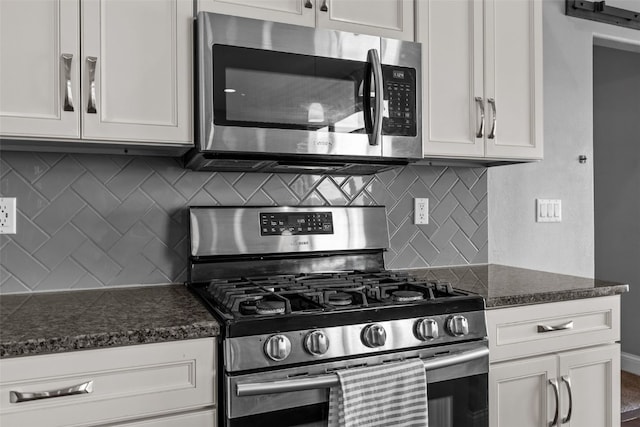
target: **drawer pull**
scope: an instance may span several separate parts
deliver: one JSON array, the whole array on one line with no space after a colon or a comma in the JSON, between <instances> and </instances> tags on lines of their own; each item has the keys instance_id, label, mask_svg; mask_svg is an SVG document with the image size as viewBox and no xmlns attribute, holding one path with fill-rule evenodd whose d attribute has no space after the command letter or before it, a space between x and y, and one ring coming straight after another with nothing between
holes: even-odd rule
<instances>
[{"instance_id":1,"label":"drawer pull","mask_svg":"<svg viewBox=\"0 0 640 427\"><path fill-rule=\"evenodd\" d=\"M556 326L542 325L538 325L537 328L537 332L539 333L543 333L555 331L568 330L573 329L573 321L569 321L567 322Z\"/></svg>"},{"instance_id":2,"label":"drawer pull","mask_svg":"<svg viewBox=\"0 0 640 427\"><path fill-rule=\"evenodd\" d=\"M49 398L60 397L81 394L87 394L93 392L93 380L81 384L50 391L38 392L26 392L10 391L10 403L17 403Z\"/></svg>"}]
</instances>

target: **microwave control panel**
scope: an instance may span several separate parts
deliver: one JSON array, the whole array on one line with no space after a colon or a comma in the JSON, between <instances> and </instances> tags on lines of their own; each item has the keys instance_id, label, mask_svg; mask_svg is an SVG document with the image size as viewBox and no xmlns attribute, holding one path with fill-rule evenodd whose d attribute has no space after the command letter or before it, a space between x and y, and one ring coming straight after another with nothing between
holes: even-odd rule
<instances>
[{"instance_id":1,"label":"microwave control panel","mask_svg":"<svg viewBox=\"0 0 640 427\"><path fill-rule=\"evenodd\" d=\"M273 213L259 213L261 236L301 235L328 234L333 234L334 229L332 216L332 212L319 212Z\"/></svg>"},{"instance_id":2,"label":"microwave control panel","mask_svg":"<svg viewBox=\"0 0 640 427\"><path fill-rule=\"evenodd\" d=\"M382 67L384 84L384 97L387 104L387 116L383 120L383 134L395 136L417 136L416 97L416 69L395 66L383 65Z\"/></svg>"}]
</instances>

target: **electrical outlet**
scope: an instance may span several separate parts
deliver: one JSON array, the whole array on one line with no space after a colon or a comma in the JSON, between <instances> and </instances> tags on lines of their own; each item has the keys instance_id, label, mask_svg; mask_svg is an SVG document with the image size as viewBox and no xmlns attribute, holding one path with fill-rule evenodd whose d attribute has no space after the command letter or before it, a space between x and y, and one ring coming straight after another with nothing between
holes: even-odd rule
<instances>
[{"instance_id":1,"label":"electrical outlet","mask_svg":"<svg viewBox=\"0 0 640 427\"><path fill-rule=\"evenodd\" d=\"M16 234L16 198L0 198L0 234Z\"/></svg>"},{"instance_id":2,"label":"electrical outlet","mask_svg":"<svg viewBox=\"0 0 640 427\"><path fill-rule=\"evenodd\" d=\"M429 224L429 198L414 198L414 224L418 225L423 224Z\"/></svg>"}]
</instances>

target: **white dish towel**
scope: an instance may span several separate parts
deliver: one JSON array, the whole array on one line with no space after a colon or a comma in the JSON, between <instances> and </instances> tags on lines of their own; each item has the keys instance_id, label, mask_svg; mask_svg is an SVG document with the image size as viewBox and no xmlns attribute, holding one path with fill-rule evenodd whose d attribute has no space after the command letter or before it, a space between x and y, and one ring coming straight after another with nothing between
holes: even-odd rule
<instances>
[{"instance_id":1,"label":"white dish towel","mask_svg":"<svg viewBox=\"0 0 640 427\"><path fill-rule=\"evenodd\" d=\"M329 412L329 427L369 427L378 426L385 427L389 426L400 427L428 427L427 390L426 375L424 365L418 358L405 361L391 363L369 367L348 369L336 372L339 378L340 385L330 389Z\"/></svg>"}]
</instances>

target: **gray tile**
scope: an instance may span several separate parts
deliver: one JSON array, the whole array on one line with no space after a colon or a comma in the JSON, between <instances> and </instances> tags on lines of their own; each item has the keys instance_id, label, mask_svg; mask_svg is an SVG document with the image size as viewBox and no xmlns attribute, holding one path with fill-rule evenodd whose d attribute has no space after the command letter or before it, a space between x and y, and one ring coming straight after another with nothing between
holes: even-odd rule
<instances>
[{"instance_id":1,"label":"gray tile","mask_svg":"<svg viewBox=\"0 0 640 427\"><path fill-rule=\"evenodd\" d=\"M204 187L209 194L222 205L242 205L245 200L238 194L230 183L220 174L216 174L216 176L207 183Z\"/></svg>"},{"instance_id":2,"label":"gray tile","mask_svg":"<svg viewBox=\"0 0 640 427\"><path fill-rule=\"evenodd\" d=\"M410 220L406 222L399 226L399 227L394 234L390 236L390 243L392 247L396 248L396 250L403 248L408 245L410 241L415 235L418 231L415 225L411 224Z\"/></svg>"},{"instance_id":3,"label":"gray tile","mask_svg":"<svg viewBox=\"0 0 640 427\"><path fill-rule=\"evenodd\" d=\"M453 186L458 180L456 174L449 167L443 174L439 176L435 183L431 186L431 190L434 195L440 199L442 199L446 193L448 193Z\"/></svg>"},{"instance_id":4,"label":"gray tile","mask_svg":"<svg viewBox=\"0 0 640 427\"><path fill-rule=\"evenodd\" d=\"M415 249L416 253L420 255L420 257L428 263L435 259L438 254L438 250L429 240L423 233L417 233L414 237L410 242L411 246Z\"/></svg>"},{"instance_id":5,"label":"gray tile","mask_svg":"<svg viewBox=\"0 0 640 427\"><path fill-rule=\"evenodd\" d=\"M377 179L381 182L386 186L390 185L395 179L399 172L395 169L391 169L387 171L386 171L376 174Z\"/></svg>"},{"instance_id":6,"label":"gray tile","mask_svg":"<svg viewBox=\"0 0 640 427\"><path fill-rule=\"evenodd\" d=\"M145 157L144 159L147 164L154 172L160 176L171 185L175 184L178 179L188 172L183 166L181 159L170 157L152 156L154 157Z\"/></svg>"},{"instance_id":7,"label":"gray tile","mask_svg":"<svg viewBox=\"0 0 640 427\"><path fill-rule=\"evenodd\" d=\"M119 232L124 233L142 218L153 205L155 203L149 197L137 188L129 197L106 217L107 221L115 227Z\"/></svg>"},{"instance_id":8,"label":"gray tile","mask_svg":"<svg viewBox=\"0 0 640 427\"><path fill-rule=\"evenodd\" d=\"M470 238L473 244L478 248L479 248L487 244L488 238L487 220L485 219L478 227L477 229Z\"/></svg>"},{"instance_id":9,"label":"gray tile","mask_svg":"<svg viewBox=\"0 0 640 427\"><path fill-rule=\"evenodd\" d=\"M7 173L13 169L4 161L3 156L5 153L0 152L0 177L4 176Z\"/></svg>"},{"instance_id":10,"label":"gray tile","mask_svg":"<svg viewBox=\"0 0 640 427\"><path fill-rule=\"evenodd\" d=\"M327 205L329 204L318 192L314 191L313 191L303 200L301 201L300 205L319 206Z\"/></svg>"},{"instance_id":11,"label":"gray tile","mask_svg":"<svg viewBox=\"0 0 640 427\"><path fill-rule=\"evenodd\" d=\"M5 269L8 271L25 286L31 289L35 288L39 282L43 280L49 272L49 270L20 247L13 242L9 242L0 253L0 260Z\"/></svg>"},{"instance_id":12,"label":"gray tile","mask_svg":"<svg viewBox=\"0 0 640 427\"><path fill-rule=\"evenodd\" d=\"M466 263L470 263L474 259L477 254L478 250L464 233L458 232L453 236L452 243L464 258Z\"/></svg>"},{"instance_id":13,"label":"gray tile","mask_svg":"<svg viewBox=\"0 0 640 427\"><path fill-rule=\"evenodd\" d=\"M343 192L351 199L353 199L359 195L365 188L372 179L370 176L357 176L353 177L347 177L339 184Z\"/></svg>"},{"instance_id":14,"label":"gray tile","mask_svg":"<svg viewBox=\"0 0 640 427\"><path fill-rule=\"evenodd\" d=\"M183 175L178 179L174 185L174 188L178 191L187 199L191 199L202 187L207 182L211 179L211 175L212 174L208 173L189 171Z\"/></svg>"},{"instance_id":15,"label":"gray tile","mask_svg":"<svg viewBox=\"0 0 640 427\"><path fill-rule=\"evenodd\" d=\"M206 190L202 190L197 192L194 196L192 196L187 206L215 206L219 204L217 200L215 200Z\"/></svg>"},{"instance_id":16,"label":"gray tile","mask_svg":"<svg viewBox=\"0 0 640 427\"><path fill-rule=\"evenodd\" d=\"M144 248L154 237L153 233L141 223L137 223L108 251L109 256L121 266L127 268L130 264L137 254L142 254Z\"/></svg>"},{"instance_id":17,"label":"gray tile","mask_svg":"<svg viewBox=\"0 0 640 427\"><path fill-rule=\"evenodd\" d=\"M451 191L458 201L464 208L467 212L471 212L476 205L478 201L462 181L458 181L454 186Z\"/></svg>"},{"instance_id":18,"label":"gray tile","mask_svg":"<svg viewBox=\"0 0 640 427\"><path fill-rule=\"evenodd\" d=\"M186 256L183 258L179 258L174 250L170 248L158 239L154 238L144 247L143 252L144 257L148 259L152 263L167 277L172 277L186 266Z\"/></svg>"},{"instance_id":19,"label":"gray tile","mask_svg":"<svg viewBox=\"0 0 640 427\"><path fill-rule=\"evenodd\" d=\"M434 205L438 203L438 200L424 183L422 180L417 180L409 187L408 191L411 196L415 198L429 198L430 204Z\"/></svg>"},{"instance_id":20,"label":"gray tile","mask_svg":"<svg viewBox=\"0 0 640 427\"><path fill-rule=\"evenodd\" d=\"M276 202L272 199L262 190L257 191L246 201L245 205L250 206L267 206L276 205Z\"/></svg>"},{"instance_id":21,"label":"gray tile","mask_svg":"<svg viewBox=\"0 0 640 427\"><path fill-rule=\"evenodd\" d=\"M249 173L241 176L233 185L236 191L240 193L244 199L248 200L256 192L260 190L260 189L270 177L270 175L264 174L253 173Z\"/></svg>"},{"instance_id":22,"label":"gray tile","mask_svg":"<svg viewBox=\"0 0 640 427\"><path fill-rule=\"evenodd\" d=\"M481 247L476 255L471 261L472 264L485 264L489 262L488 259L488 244L486 244Z\"/></svg>"},{"instance_id":23,"label":"gray tile","mask_svg":"<svg viewBox=\"0 0 640 427\"><path fill-rule=\"evenodd\" d=\"M27 217L32 218L48 205L48 200L41 195L36 189L29 184L21 177L17 175L14 171L10 171L4 176L0 182L0 194L3 197L18 197L17 209L23 212Z\"/></svg>"},{"instance_id":24,"label":"gray tile","mask_svg":"<svg viewBox=\"0 0 640 427\"><path fill-rule=\"evenodd\" d=\"M367 193L375 200L377 205L383 205L390 209L395 205L396 199L393 195L379 178L378 175L369 182L366 188Z\"/></svg>"},{"instance_id":25,"label":"gray tile","mask_svg":"<svg viewBox=\"0 0 640 427\"><path fill-rule=\"evenodd\" d=\"M299 200L296 196L277 175L274 175L263 185L262 190L278 205L295 205L299 204Z\"/></svg>"},{"instance_id":26,"label":"gray tile","mask_svg":"<svg viewBox=\"0 0 640 427\"><path fill-rule=\"evenodd\" d=\"M50 273L45 279L40 282L34 291L47 291L68 289L72 288L81 277L85 275L85 270L83 269L75 262L71 258L67 258L54 269Z\"/></svg>"},{"instance_id":27,"label":"gray tile","mask_svg":"<svg viewBox=\"0 0 640 427\"><path fill-rule=\"evenodd\" d=\"M49 236L43 231L26 216L18 210L17 213L17 220L16 224L17 234L11 236L13 240L29 253L32 253L48 240Z\"/></svg>"},{"instance_id":28,"label":"gray tile","mask_svg":"<svg viewBox=\"0 0 640 427\"><path fill-rule=\"evenodd\" d=\"M471 191L474 196L478 201L487 195L487 173L483 173L478 179L476 183L471 187Z\"/></svg>"},{"instance_id":29,"label":"gray tile","mask_svg":"<svg viewBox=\"0 0 640 427\"><path fill-rule=\"evenodd\" d=\"M62 228L34 253L33 256L49 269L53 269L68 257L83 243L87 240L86 236L80 232L72 224L67 224Z\"/></svg>"},{"instance_id":30,"label":"gray tile","mask_svg":"<svg viewBox=\"0 0 640 427\"><path fill-rule=\"evenodd\" d=\"M417 175L420 181L424 183L426 186L431 187L435 182L438 178L446 169L445 167L441 167L422 165L413 165L409 167L411 167Z\"/></svg>"},{"instance_id":31,"label":"gray tile","mask_svg":"<svg viewBox=\"0 0 640 427\"><path fill-rule=\"evenodd\" d=\"M368 193L364 192L359 194L356 198L351 200L350 205L359 206L367 206L376 205L376 202Z\"/></svg>"},{"instance_id":32,"label":"gray tile","mask_svg":"<svg viewBox=\"0 0 640 427\"><path fill-rule=\"evenodd\" d=\"M449 246L451 240L455 233L459 231L459 228L453 219L449 218L444 223L430 238L431 242L437 247L439 251L442 251Z\"/></svg>"},{"instance_id":33,"label":"gray tile","mask_svg":"<svg viewBox=\"0 0 640 427\"><path fill-rule=\"evenodd\" d=\"M50 166L39 158L37 157L35 153L29 152L11 152L7 153L3 153L3 159L7 165L27 181L32 183L49 170Z\"/></svg>"},{"instance_id":34,"label":"gray tile","mask_svg":"<svg viewBox=\"0 0 640 427\"><path fill-rule=\"evenodd\" d=\"M75 226L103 250L105 251L112 247L115 242L121 237L121 233L116 229L102 217L95 212L91 207L87 206L78 212L78 213L71 221Z\"/></svg>"},{"instance_id":35,"label":"gray tile","mask_svg":"<svg viewBox=\"0 0 640 427\"><path fill-rule=\"evenodd\" d=\"M179 207L185 206L187 200L166 181L158 175L154 174L147 179L140 187L147 195L166 211L170 212Z\"/></svg>"},{"instance_id":36,"label":"gray tile","mask_svg":"<svg viewBox=\"0 0 640 427\"><path fill-rule=\"evenodd\" d=\"M65 156L50 169L34 182L34 186L39 192L49 200L53 200L56 198L78 178L85 173L86 169L70 156Z\"/></svg>"},{"instance_id":37,"label":"gray tile","mask_svg":"<svg viewBox=\"0 0 640 427\"><path fill-rule=\"evenodd\" d=\"M102 283L106 283L110 280L122 270L121 266L117 264L114 260L110 258L108 254L90 241L85 241L72 255L74 260L79 264L88 272Z\"/></svg>"},{"instance_id":38,"label":"gray tile","mask_svg":"<svg viewBox=\"0 0 640 427\"><path fill-rule=\"evenodd\" d=\"M131 258L129 263L122 271L107 282L107 285L111 286L135 284L141 284L154 283L150 280L150 276L156 268L155 265L145 258L141 253L137 253Z\"/></svg>"},{"instance_id":39,"label":"gray tile","mask_svg":"<svg viewBox=\"0 0 640 427\"><path fill-rule=\"evenodd\" d=\"M464 209L462 206L458 206L454 211L451 216L456 223L461 229L465 234L466 236L470 236L477 230L478 226L468 213Z\"/></svg>"},{"instance_id":40,"label":"gray tile","mask_svg":"<svg viewBox=\"0 0 640 427\"><path fill-rule=\"evenodd\" d=\"M413 217L414 207L413 199L410 194L405 194L397 203L394 207L387 207L387 211L388 217L395 225L399 225L406 221L408 217Z\"/></svg>"},{"instance_id":41,"label":"gray tile","mask_svg":"<svg viewBox=\"0 0 640 427\"><path fill-rule=\"evenodd\" d=\"M73 287L73 289L82 290L95 289L99 289L104 287L103 283L99 281L94 277L89 274L85 274L82 278L79 279Z\"/></svg>"},{"instance_id":42,"label":"gray tile","mask_svg":"<svg viewBox=\"0 0 640 427\"><path fill-rule=\"evenodd\" d=\"M43 230L50 235L54 234L62 227L70 221L73 216L85 206L85 202L72 191L66 191L54 200L41 212L35 217L34 222Z\"/></svg>"},{"instance_id":43,"label":"gray tile","mask_svg":"<svg viewBox=\"0 0 640 427\"><path fill-rule=\"evenodd\" d=\"M434 220L439 224L443 224L447 220L458 205L457 199L450 192L444 196L444 198L435 206L430 203L430 220Z\"/></svg>"},{"instance_id":44,"label":"gray tile","mask_svg":"<svg viewBox=\"0 0 640 427\"><path fill-rule=\"evenodd\" d=\"M310 192L314 190L317 185L325 178L319 175L300 175L296 176L289 186L296 195L301 199L305 198Z\"/></svg>"},{"instance_id":45,"label":"gray tile","mask_svg":"<svg viewBox=\"0 0 640 427\"><path fill-rule=\"evenodd\" d=\"M49 165L52 166L59 162L63 159L63 157L67 156L66 154L50 152L46 152L48 153L39 153L38 156Z\"/></svg>"},{"instance_id":46,"label":"gray tile","mask_svg":"<svg viewBox=\"0 0 640 427\"><path fill-rule=\"evenodd\" d=\"M143 160L136 158L131 161L111 179L106 184L107 188L116 196L121 200L125 199L148 177L154 172Z\"/></svg>"},{"instance_id":47,"label":"gray tile","mask_svg":"<svg viewBox=\"0 0 640 427\"><path fill-rule=\"evenodd\" d=\"M412 168L403 168L402 170L388 187L389 191L393 194L396 199L399 199L416 180L417 176Z\"/></svg>"},{"instance_id":48,"label":"gray tile","mask_svg":"<svg viewBox=\"0 0 640 427\"><path fill-rule=\"evenodd\" d=\"M387 267L392 269L399 268L404 268L412 264L419 259L419 256L411 246L407 246L407 247L400 251L394 259L389 263L391 264Z\"/></svg>"},{"instance_id":49,"label":"gray tile","mask_svg":"<svg viewBox=\"0 0 640 427\"><path fill-rule=\"evenodd\" d=\"M487 196L486 194L478 203L474 209L469 213L476 223L479 223L487 219L488 215Z\"/></svg>"},{"instance_id":50,"label":"gray tile","mask_svg":"<svg viewBox=\"0 0 640 427\"><path fill-rule=\"evenodd\" d=\"M432 266L440 266L455 265L455 260L459 259L460 255L458 251L451 242L447 242L445 246L440 249L440 252L436 258L433 262Z\"/></svg>"},{"instance_id":51,"label":"gray tile","mask_svg":"<svg viewBox=\"0 0 640 427\"><path fill-rule=\"evenodd\" d=\"M73 183L71 187L85 202L93 207L100 215L105 216L109 215L120 204L120 200L92 174L87 173Z\"/></svg>"},{"instance_id":52,"label":"gray tile","mask_svg":"<svg viewBox=\"0 0 640 427\"><path fill-rule=\"evenodd\" d=\"M338 185L330 178L325 178L317 187L317 192L321 194L324 199L332 205L347 205L350 199L343 193Z\"/></svg>"},{"instance_id":53,"label":"gray tile","mask_svg":"<svg viewBox=\"0 0 640 427\"><path fill-rule=\"evenodd\" d=\"M95 177L100 183L105 183L116 175L122 169L117 163L113 161L113 156L99 156L88 154L77 154L73 157L86 169L88 173Z\"/></svg>"},{"instance_id":54,"label":"gray tile","mask_svg":"<svg viewBox=\"0 0 640 427\"><path fill-rule=\"evenodd\" d=\"M10 294L27 293L31 292L31 289L12 276L7 280L3 282L0 286L0 293L5 295Z\"/></svg>"},{"instance_id":55,"label":"gray tile","mask_svg":"<svg viewBox=\"0 0 640 427\"><path fill-rule=\"evenodd\" d=\"M469 168L455 167L457 168L452 168L458 177L464 184L467 188L471 188L475 184L478 179L478 174L477 176L473 169Z\"/></svg>"}]
</instances>

